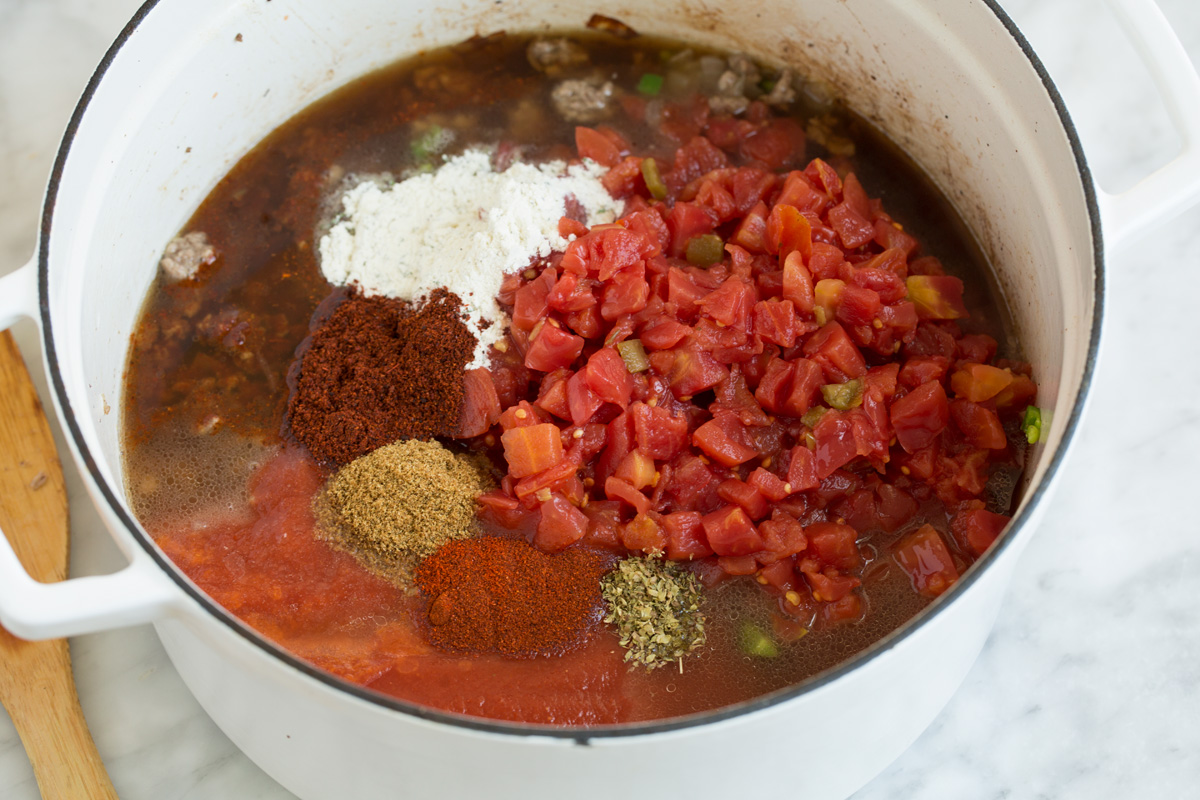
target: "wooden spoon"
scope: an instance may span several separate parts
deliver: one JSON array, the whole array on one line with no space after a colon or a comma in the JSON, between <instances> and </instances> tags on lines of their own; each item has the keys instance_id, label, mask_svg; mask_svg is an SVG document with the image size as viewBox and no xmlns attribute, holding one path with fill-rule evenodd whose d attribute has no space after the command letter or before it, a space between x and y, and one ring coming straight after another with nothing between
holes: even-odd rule
<instances>
[{"instance_id":1,"label":"wooden spoon","mask_svg":"<svg viewBox=\"0 0 1200 800\"><path fill-rule=\"evenodd\" d=\"M31 577L44 583L65 579L67 572L69 540L68 511L63 476L50 429L37 394L10 332L0 332L0 525ZM32 764L43 798L103 800L117 797L87 727L74 685L67 639L27 643L0 627L0 701L8 710Z\"/></svg>"}]
</instances>

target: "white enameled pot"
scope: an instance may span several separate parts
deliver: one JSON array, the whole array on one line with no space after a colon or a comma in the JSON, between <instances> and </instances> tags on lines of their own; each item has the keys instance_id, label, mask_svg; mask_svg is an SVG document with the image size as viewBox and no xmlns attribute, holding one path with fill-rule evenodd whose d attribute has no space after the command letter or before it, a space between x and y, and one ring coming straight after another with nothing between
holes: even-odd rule
<instances>
[{"instance_id":1,"label":"white enameled pot","mask_svg":"<svg viewBox=\"0 0 1200 800\"><path fill-rule=\"evenodd\" d=\"M988 634L1019 552L1032 534L1082 412L1100 338L1104 247L1184 208L1200 193L1200 80L1151 0L1113 2L1167 101L1185 146L1174 161L1121 196L1095 189L1062 101L1024 39L992 0L763 0L717 3L683 0L608 5L603 10L638 29L754 54L826 79L915 158L958 206L995 266L1037 380L1047 419L1013 523L1001 541L923 615L842 666L785 692L696 718L583 732L524 728L458 718L377 696L323 675L270 645L213 604L170 564L133 519L125 502L117 412L128 340L160 252L224 172L263 136L305 105L366 71L418 50L493 31L580 27L593 9L555 0L364 0L342 4L326 0L152 0L143 7L104 58L71 119L48 187L37 256L25 267L0 280L0 326L26 315L40 324L54 402L93 497L130 565L116 574L45 585L31 581L0 536L0 622L19 635L42 639L152 621L188 687L230 738L266 771L302 798L493 797L725 796L748 788L817 800L843 798L884 768L926 727L961 682Z\"/></svg>"}]
</instances>

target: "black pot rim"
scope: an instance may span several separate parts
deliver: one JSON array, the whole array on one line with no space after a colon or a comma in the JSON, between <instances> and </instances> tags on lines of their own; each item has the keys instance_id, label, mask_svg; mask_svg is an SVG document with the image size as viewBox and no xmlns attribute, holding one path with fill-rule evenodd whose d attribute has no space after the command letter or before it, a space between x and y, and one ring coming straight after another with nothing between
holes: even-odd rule
<instances>
[{"instance_id":1,"label":"black pot rim","mask_svg":"<svg viewBox=\"0 0 1200 800\"><path fill-rule=\"evenodd\" d=\"M798 684L733 706L667 720L587 728L563 728L502 722L458 715L400 700L342 680L311 665L253 631L196 587L158 548L135 521L105 479L82 434L62 378L49 307L49 245L55 206L65 165L80 124L99 85L115 57L160 0L146 0L116 38L89 81L66 128L50 175L41 221L38 254L39 311L48 373L66 426L77 449L80 461L112 512L151 558L187 596L227 627L288 666L333 689L402 714L454 727L507 736L553 738L588 744L593 740L681 731L747 715L813 692L838 680L900 644L940 614L971 587L1012 544L1044 500L1078 430L1096 366L1104 304L1104 250L1096 192L1083 148L1062 98L1046 70L1024 36L996 0L982 0L1011 35L1040 78L1056 110L1073 153L1091 225L1095 276L1093 319L1079 392L1066 423L1062 442L1051 458L1045 475L1011 523L1009 529L945 595L891 633L849 659Z\"/></svg>"}]
</instances>

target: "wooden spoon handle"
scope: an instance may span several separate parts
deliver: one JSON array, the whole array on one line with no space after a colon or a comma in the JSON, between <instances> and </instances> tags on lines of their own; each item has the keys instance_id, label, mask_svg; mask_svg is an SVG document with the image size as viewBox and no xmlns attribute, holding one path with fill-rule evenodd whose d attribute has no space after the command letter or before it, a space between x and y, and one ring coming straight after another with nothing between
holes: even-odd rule
<instances>
[{"instance_id":1,"label":"wooden spoon handle","mask_svg":"<svg viewBox=\"0 0 1200 800\"><path fill-rule=\"evenodd\" d=\"M66 578L69 541L67 502L62 472L49 426L37 394L10 332L0 332L0 524L24 567L34 579L48 583ZM0 701L7 708L32 764L44 800L106 800L117 797L84 720L73 678L66 639L36 642L21 641L0 627Z\"/></svg>"},{"instance_id":2,"label":"wooden spoon handle","mask_svg":"<svg viewBox=\"0 0 1200 800\"><path fill-rule=\"evenodd\" d=\"M5 702L34 770L37 782L44 800L116 800L117 796L90 734L79 702L71 670L68 645L65 639L37 642L22 642L0 628L0 635L23 649L23 669L19 680L29 682L23 691L11 692Z\"/></svg>"}]
</instances>

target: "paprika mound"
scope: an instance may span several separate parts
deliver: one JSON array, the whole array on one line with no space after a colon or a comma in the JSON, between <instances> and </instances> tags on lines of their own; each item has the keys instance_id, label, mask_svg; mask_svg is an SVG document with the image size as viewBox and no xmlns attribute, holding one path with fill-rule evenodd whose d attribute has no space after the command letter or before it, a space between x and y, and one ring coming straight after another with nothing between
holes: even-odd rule
<instances>
[{"instance_id":1,"label":"paprika mound","mask_svg":"<svg viewBox=\"0 0 1200 800\"><path fill-rule=\"evenodd\" d=\"M521 539L492 536L450 541L416 567L416 583L429 600L427 634L434 645L449 651L470 653L497 652L512 657L558 656L582 643L599 624L602 605L599 581L611 566L613 557L577 546L556 554L546 554Z\"/></svg>"},{"instance_id":2,"label":"paprika mound","mask_svg":"<svg viewBox=\"0 0 1200 800\"><path fill-rule=\"evenodd\" d=\"M289 401L288 417L291 433L321 464L341 466L381 446L403 439L427 440L436 436L451 436L457 431L465 394L464 369L473 357L476 340L464 324L461 299L442 288L431 293L422 305L385 297L366 297L356 291L311 333Z\"/></svg>"}]
</instances>

